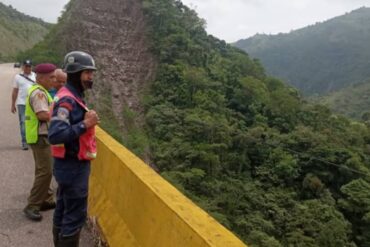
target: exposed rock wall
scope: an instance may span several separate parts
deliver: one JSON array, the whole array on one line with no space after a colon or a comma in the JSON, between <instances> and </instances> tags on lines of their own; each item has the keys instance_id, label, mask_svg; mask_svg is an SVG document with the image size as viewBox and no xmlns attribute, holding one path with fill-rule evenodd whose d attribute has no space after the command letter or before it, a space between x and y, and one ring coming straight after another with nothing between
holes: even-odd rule
<instances>
[{"instance_id":1,"label":"exposed rock wall","mask_svg":"<svg viewBox=\"0 0 370 247\"><path fill-rule=\"evenodd\" d=\"M79 50L85 51L93 55L95 59L99 70L97 74L96 82L93 93L89 97L97 108L101 104L108 104L100 99L110 94L110 98L109 106L103 106L104 110L111 105L118 121L124 128L123 110L125 106L136 112L142 113L143 110L140 101L142 91L153 77L155 69L155 61L149 50L149 45L146 38L145 31L145 22L144 15L142 11L141 1L137 0L73 0L69 10L64 17L63 24L63 30L59 32L66 51Z\"/></svg>"}]
</instances>

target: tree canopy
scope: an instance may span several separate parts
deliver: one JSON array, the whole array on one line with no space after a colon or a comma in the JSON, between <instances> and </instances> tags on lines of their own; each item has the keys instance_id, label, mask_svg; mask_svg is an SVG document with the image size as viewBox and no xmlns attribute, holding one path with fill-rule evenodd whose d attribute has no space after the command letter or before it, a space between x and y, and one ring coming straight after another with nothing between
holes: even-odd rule
<instances>
[{"instance_id":1,"label":"tree canopy","mask_svg":"<svg viewBox=\"0 0 370 247\"><path fill-rule=\"evenodd\" d=\"M362 188L369 186L369 130L366 126L332 114L325 106L306 104L297 91L277 79L268 77L259 62L250 58L247 54L207 34L204 30L204 21L198 18L195 12L178 1L170 0L146 0L143 4L148 20L153 50L159 61L158 74L145 101L147 130L153 162L165 177L232 231L252 246L367 246L369 239L364 229L370 230L366 222L366 195L356 195L357 187L351 184L360 179ZM348 211L358 206L361 214Z\"/></svg>"}]
</instances>

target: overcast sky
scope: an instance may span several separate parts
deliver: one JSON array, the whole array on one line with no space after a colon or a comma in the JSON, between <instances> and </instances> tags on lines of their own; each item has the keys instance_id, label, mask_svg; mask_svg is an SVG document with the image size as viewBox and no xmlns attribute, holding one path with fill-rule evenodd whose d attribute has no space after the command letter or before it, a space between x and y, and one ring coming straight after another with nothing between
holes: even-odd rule
<instances>
[{"instance_id":1,"label":"overcast sky","mask_svg":"<svg viewBox=\"0 0 370 247\"><path fill-rule=\"evenodd\" d=\"M281 32L286 32L332 18L363 6L370 7L370 0L181 0L186 4L196 9L200 16L207 21L207 31L219 38L224 39L229 42L233 42L239 39L248 37L258 33L274 34ZM68 0L0 0L5 4L10 4L20 11L36 17L39 17L49 22L56 22L57 19Z\"/></svg>"}]
</instances>

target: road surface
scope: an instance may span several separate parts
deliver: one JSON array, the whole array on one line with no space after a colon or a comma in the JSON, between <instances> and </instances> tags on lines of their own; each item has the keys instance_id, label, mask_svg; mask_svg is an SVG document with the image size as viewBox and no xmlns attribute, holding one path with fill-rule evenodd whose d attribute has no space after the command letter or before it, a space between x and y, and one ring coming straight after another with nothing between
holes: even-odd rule
<instances>
[{"instance_id":1,"label":"road surface","mask_svg":"<svg viewBox=\"0 0 370 247\"><path fill-rule=\"evenodd\" d=\"M33 183L34 173L34 163L31 151L22 151L21 146L18 119L17 114L10 113L11 103L11 99L12 81L15 74L19 73L19 69L14 69L12 64L0 64L0 247L53 247L51 228L52 230L52 211L42 212L43 220L40 222L32 222L25 217L22 211L26 204L30 189ZM88 233L84 231L81 238L80 247L90 247L94 246ZM55 189L55 184L52 185Z\"/></svg>"}]
</instances>

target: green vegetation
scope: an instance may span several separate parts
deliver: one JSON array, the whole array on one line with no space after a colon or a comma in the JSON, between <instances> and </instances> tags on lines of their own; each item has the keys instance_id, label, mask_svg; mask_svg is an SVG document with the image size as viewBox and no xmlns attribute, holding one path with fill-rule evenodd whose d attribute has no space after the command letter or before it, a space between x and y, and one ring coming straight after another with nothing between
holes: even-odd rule
<instances>
[{"instance_id":1,"label":"green vegetation","mask_svg":"<svg viewBox=\"0 0 370 247\"><path fill-rule=\"evenodd\" d=\"M58 66L62 67L64 55L66 54L67 50L65 46L65 41L64 34L59 33L65 26L67 22L67 15L72 6L75 1L71 0L70 2L65 5L63 12L61 16L58 20L58 24L54 25L49 31L49 32L42 41L38 43L31 49L26 50L17 54L17 60L21 61L27 58L32 58L35 64L42 63L53 63Z\"/></svg>"},{"instance_id":2,"label":"green vegetation","mask_svg":"<svg viewBox=\"0 0 370 247\"><path fill-rule=\"evenodd\" d=\"M366 126L352 122L343 117L335 117L326 107L304 103L297 92L276 79L267 77L259 63L250 59L248 55L207 34L204 30L204 21L179 1L169 0L145 0L144 9L149 20L154 52L160 62L156 80L152 83L151 98L146 104L146 118L152 158L164 177L170 181L227 227L252 246L336 246L370 246L369 195L370 177L369 156L370 132Z\"/></svg>"},{"instance_id":3,"label":"green vegetation","mask_svg":"<svg viewBox=\"0 0 370 247\"><path fill-rule=\"evenodd\" d=\"M367 121L370 120L370 80L365 81L365 82L348 87L320 98L315 98L311 100L318 101L333 110L334 112L345 115L354 119Z\"/></svg>"},{"instance_id":4,"label":"green vegetation","mask_svg":"<svg viewBox=\"0 0 370 247\"><path fill-rule=\"evenodd\" d=\"M101 90L99 100L94 101L94 104L90 104L89 107L92 109L99 109L99 115L101 119L101 121L100 126L112 136L113 138L122 143L123 141L121 130L122 129L113 112L112 111L112 104L111 100L109 96L111 93L109 88L103 85L103 87Z\"/></svg>"},{"instance_id":5,"label":"green vegetation","mask_svg":"<svg viewBox=\"0 0 370 247\"><path fill-rule=\"evenodd\" d=\"M148 23L148 35L152 43L152 52L156 55L158 64L156 77L143 99L145 107L144 125L143 129L136 129L137 114L125 108L121 110L125 120L123 124L115 122L110 105L109 90L101 89L99 95L95 95L102 106L103 127L120 139L120 125L134 126L135 130L130 136L130 140L123 138L122 142L138 153L149 153L150 159L163 176L251 246L266 247L294 246L299 247L370 247L370 130L367 125L353 122L342 116L335 116L324 106L307 104L301 98L297 91L277 79L266 76L263 67L244 52L208 35L204 29L205 22L198 18L195 12L176 0L143 0L143 7ZM41 45L28 52L39 52L45 54L50 50L49 42L57 37L58 29ZM142 143L149 143L150 150L142 150Z\"/></svg>"},{"instance_id":6,"label":"green vegetation","mask_svg":"<svg viewBox=\"0 0 370 247\"><path fill-rule=\"evenodd\" d=\"M7 6L1 3L0 4L0 34L1 32L0 41L0 61L5 62L14 60L16 53L30 48L37 43L41 41L48 32L51 26L51 24L46 23L41 20L21 13L16 10L10 6Z\"/></svg>"},{"instance_id":7,"label":"green vegetation","mask_svg":"<svg viewBox=\"0 0 370 247\"><path fill-rule=\"evenodd\" d=\"M257 35L248 39L239 41L234 45L248 52L251 56L259 58L269 74L275 76L300 89L304 94L309 95L317 94L322 95L348 86L354 83L358 83L370 78L370 8L361 8L348 14L292 32L288 34L268 35Z\"/></svg>"}]
</instances>

